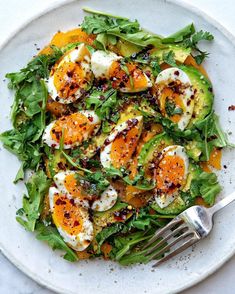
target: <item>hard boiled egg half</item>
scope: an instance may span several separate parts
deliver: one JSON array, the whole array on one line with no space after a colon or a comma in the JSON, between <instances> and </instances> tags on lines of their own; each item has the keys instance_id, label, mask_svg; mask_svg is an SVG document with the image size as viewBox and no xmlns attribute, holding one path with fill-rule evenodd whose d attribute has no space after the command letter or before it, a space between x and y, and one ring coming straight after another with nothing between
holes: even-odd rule
<instances>
[{"instance_id":1,"label":"hard boiled egg half","mask_svg":"<svg viewBox=\"0 0 235 294\"><path fill-rule=\"evenodd\" d=\"M178 145L172 145L163 149L160 155L160 158L158 166L156 170L156 174L155 178L156 182L156 187L154 192L155 194L155 200L160 207L163 208L169 205L175 198L179 191L179 189L183 188L186 182L187 177L188 173L189 161L188 157L183 147Z\"/></svg>"},{"instance_id":2,"label":"hard boiled egg half","mask_svg":"<svg viewBox=\"0 0 235 294\"><path fill-rule=\"evenodd\" d=\"M182 70L173 66L172 68L168 68L160 72L157 77L155 83L157 87L157 91L160 110L162 114L177 124L180 129L183 130L187 127L192 115L194 106L194 94L191 82L187 74Z\"/></svg>"},{"instance_id":3,"label":"hard boiled egg half","mask_svg":"<svg viewBox=\"0 0 235 294\"><path fill-rule=\"evenodd\" d=\"M116 126L105 141L104 146L101 151L100 156L100 161L104 168L108 168L112 166L116 168L126 167L136 149L140 135L142 130L143 122L143 116L136 116L135 118L131 118Z\"/></svg>"},{"instance_id":4,"label":"hard boiled egg half","mask_svg":"<svg viewBox=\"0 0 235 294\"><path fill-rule=\"evenodd\" d=\"M82 251L86 249L92 241L93 237L93 227L92 223L89 219L89 215L88 211L84 208L75 203L74 199L70 199L56 188L52 186L49 190L49 197L50 209L52 213L52 216L54 223L63 239L70 247L77 251Z\"/></svg>"},{"instance_id":5,"label":"hard boiled egg half","mask_svg":"<svg viewBox=\"0 0 235 294\"><path fill-rule=\"evenodd\" d=\"M93 198L87 194L80 186L76 177L77 172L68 170L66 171L62 171L58 173L54 176L54 181L57 187L61 193L65 195L70 199L74 199L75 202L80 205L86 208L90 208L89 201Z\"/></svg>"},{"instance_id":6,"label":"hard boiled egg half","mask_svg":"<svg viewBox=\"0 0 235 294\"><path fill-rule=\"evenodd\" d=\"M152 86L152 84L150 80L144 72L134 63L122 63L122 57L117 55L112 52L107 52L100 50L98 50L92 54L91 59L91 67L95 77L98 79L107 79L111 81L113 88L118 90L122 92L138 92L143 91Z\"/></svg>"},{"instance_id":7,"label":"hard boiled egg half","mask_svg":"<svg viewBox=\"0 0 235 294\"><path fill-rule=\"evenodd\" d=\"M60 141L63 140L63 149L69 149L75 146L79 146L82 142L95 135L100 127L100 120L94 111L88 111L86 110L84 111L77 112L70 115L61 117L58 119L50 123L46 128L43 135L43 140L47 145L58 149L60 145ZM61 138L63 134L63 139Z\"/></svg>"},{"instance_id":8,"label":"hard boiled egg half","mask_svg":"<svg viewBox=\"0 0 235 294\"><path fill-rule=\"evenodd\" d=\"M83 43L66 53L55 65L51 71L49 78L47 82L48 92L51 97L56 101L61 103L66 104L73 102L80 98L84 93L90 86L93 78L90 61L91 57L90 53L85 44Z\"/></svg>"},{"instance_id":9,"label":"hard boiled egg half","mask_svg":"<svg viewBox=\"0 0 235 294\"><path fill-rule=\"evenodd\" d=\"M80 175L75 171L68 170L66 171L62 171L58 173L54 176L54 181L56 185L58 190L64 195L66 195L68 199L73 199L75 203L86 208L90 208L95 211L105 211L109 209L116 203L118 196L117 191L110 184L106 189L100 196L95 197L86 192L86 189L82 187L82 183L79 183L79 178L75 175Z\"/></svg>"}]
</instances>

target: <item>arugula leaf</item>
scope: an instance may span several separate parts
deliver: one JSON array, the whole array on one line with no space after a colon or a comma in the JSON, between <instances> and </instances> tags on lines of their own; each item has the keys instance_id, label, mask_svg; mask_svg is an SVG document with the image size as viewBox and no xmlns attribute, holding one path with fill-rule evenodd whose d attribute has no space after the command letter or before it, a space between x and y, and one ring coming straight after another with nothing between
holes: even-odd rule
<instances>
[{"instance_id":1,"label":"arugula leaf","mask_svg":"<svg viewBox=\"0 0 235 294\"><path fill-rule=\"evenodd\" d=\"M123 229L124 225L125 224L120 223L116 223L111 226L106 227L96 235L96 239L98 244L98 248L96 253L99 254L100 254L101 250L101 247L104 242L111 236L119 232Z\"/></svg>"},{"instance_id":2,"label":"arugula leaf","mask_svg":"<svg viewBox=\"0 0 235 294\"><path fill-rule=\"evenodd\" d=\"M199 30L201 31L197 32L191 36L191 38L186 39L183 41L183 45L188 48L189 47L197 53L199 53L193 57L196 59L197 64L201 64L205 58L210 54L205 51L203 51L198 48L198 42L203 41L212 41L214 38L212 34L206 31Z\"/></svg>"},{"instance_id":3,"label":"arugula leaf","mask_svg":"<svg viewBox=\"0 0 235 294\"><path fill-rule=\"evenodd\" d=\"M208 161L211 153L214 147L221 148L229 146L231 146L228 140L226 135L222 129L219 123L219 119L217 115L216 115L213 110L206 118L200 121L195 123L195 127L200 131L202 135L202 139L201 146L203 154L199 160Z\"/></svg>"},{"instance_id":4,"label":"arugula leaf","mask_svg":"<svg viewBox=\"0 0 235 294\"><path fill-rule=\"evenodd\" d=\"M13 129L0 134L0 139L3 143L3 146L8 150L17 156L23 162L18 172L16 177L15 182L18 180L23 178L22 169L24 170L28 168L33 169L37 169L38 166L42 158L42 154L40 149L41 147L41 143L35 141L41 131L35 124L42 119L40 115L35 118L35 121L28 121L23 125L22 125L17 129Z\"/></svg>"},{"instance_id":5,"label":"arugula leaf","mask_svg":"<svg viewBox=\"0 0 235 294\"><path fill-rule=\"evenodd\" d=\"M117 106L118 102L117 97L117 91L113 89L110 89L106 91L101 91L94 89L96 90L93 90L88 98L86 98L85 103L86 101L86 106L89 110L92 106L94 106L94 110L97 115L98 115L100 119L107 119L111 118L111 115Z\"/></svg>"},{"instance_id":6,"label":"arugula leaf","mask_svg":"<svg viewBox=\"0 0 235 294\"><path fill-rule=\"evenodd\" d=\"M102 194L102 192L104 192L110 184L108 180L104 177L104 174L100 171L95 171L97 172L85 173L84 175L76 174L76 178L80 185L84 188L85 192L89 194L90 195L97 195L95 196Z\"/></svg>"},{"instance_id":7,"label":"arugula leaf","mask_svg":"<svg viewBox=\"0 0 235 294\"><path fill-rule=\"evenodd\" d=\"M120 19L127 20L129 19L121 16L113 15L109 13L96 10L92 9L88 7L83 7L83 11L90 13L95 14L106 16L113 17L111 18Z\"/></svg>"},{"instance_id":8,"label":"arugula leaf","mask_svg":"<svg viewBox=\"0 0 235 294\"><path fill-rule=\"evenodd\" d=\"M22 209L18 210L16 219L26 230L30 231L34 231L36 222L38 219L42 210L42 203L51 183L51 182L47 177L43 171L39 171L33 175L25 185L27 189L28 195L24 195L23 200L23 205Z\"/></svg>"},{"instance_id":9,"label":"arugula leaf","mask_svg":"<svg viewBox=\"0 0 235 294\"><path fill-rule=\"evenodd\" d=\"M136 229L145 231L149 229L153 226L160 227L164 226L166 223L167 222L163 219L159 219L159 215L155 214L149 214L150 207L148 205L147 207L141 208L139 212L138 210L138 213L134 215L132 219L128 222L127 226L130 228L136 228Z\"/></svg>"},{"instance_id":10,"label":"arugula leaf","mask_svg":"<svg viewBox=\"0 0 235 294\"><path fill-rule=\"evenodd\" d=\"M221 191L221 187L217 181L217 177L214 173L210 173L202 172L197 178L192 180L190 188L190 191L193 197L201 196L205 201L210 206L214 204L217 194Z\"/></svg>"},{"instance_id":11,"label":"arugula leaf","mask_svg":"<svg viewBox=\"0 0 235 294\"><path fill-rule=\"evenodd\" d=\"M105 173L107 177L115 177L117 176L122 177L123 175L123 173L121 169L118 169L111 166L111 167L105 169Z\"/></svg>"},{"instance_id":12,"label":"arugula leaf","mask_svg":"<svg viewBox=\"0 0 235 294\"><path fill-rule=\"evenodd\" d=\"M91 34L97 34L96 42L101 44L105 49L108 44L115 44L117 40L116 38L119 38L139 46L144 47L149 46L147 45L152 45L158 48L162 48L163 47L161 43L161 37L157 35L151 34L144 30L140 28L140 26L137 20L131 21L128 19L118 18L118 19L111 16L97 15L90 15L85 17L81 27L86 33ZM103 34L100 37L99 34ZM112 37L110 40L110 35Z\"/></svg>"},{"instance_id":13,"label":"arugula leaf","mask_svg":"<svg viewBox=\"0 0 235 294\"><path fill-rule=\"evenodd\" d=\"M118 176L122 178L124 182L125 182L129 185L136 187L137 189L144 190L146 191L151 190L155 187L155 183L147 180L144 176L144 171L142 170L136 175L134 179L130 179L128 173L124 168L117 169L113 167L111 167L105 169L105 173L107 177L114 177L114 178Z\"/></svg>"},{"instance_id":14,"label":"arugula leaf","mask_svg":"<svg viewBox=\"0 0 235 294\"><path fill-rule=\"evenodd\" d=\"M162 43L164 44L177 43L181 42L186 38L190 36L194 33L195 33L195 28L193 23L190 24L176 32L172 34L167 37L162 39Z\"/></svg>"},{"instance_id":15,"label":"arugula leaf","mask_svg":"<svg viewBox=\"0 0 235 294\"><path fill-rule=\"evenodd\" d=\"M69 247L66 244L63 240L59 233L58 233L57 229L51 226L45 226L44 224L40 223L38 223L36 227L37 234L36 237L39 240L45 241L50 245L54 251L55 249L64 250L66 253L63 258L71 262L77 261L78 257L74 251Z\"/></svg>"},{"instance_id":16,"label":"arugula leaf","mask_svg":"<svg viewBox=\"0 0 235 294\"><path fill-rule=\"evenodd\" d=\"M175 66L177 66L176 62L174 56L175 58L175 52L174 54L173 50L168 51L170 52L163 52L162 58L163 62L164 62L174 67Z\"/></svg>"},{"instance_id":17,"label":"arugula leaf","mask_svg":"<svg viewBox=\"0 0 235 294\"><path fill-rule=\"evenodd\" d=\"M183 110L175 105L175 104L172 100L168 99L166 99L166 102L165 109L168 116L172 116L176 114L182 114Z\"/></svg>"},{"instance_id":18,"label":"arugula leaf","mask_svg":"<svg viewBox=\"0 0 235 294\"><path fill-rule=\"evenodd\" d=\"M17 125L17 117L20 113L24 113L27 117L31 118L36 114L41 112L41 104L44 98L45 90L40 80L48 77L50 70L51 66L62 56L62 51L57 49L53 51L52 55L42 55L36 56L33 60L29 62L27 66L18 72L13 73L9 73L5 76L10 80L9 84L9 88L17 91L16 92L14 102L12 107L11 116L14 127Z\"/></svg>"},{"instance_id":19,"label":"arugula leaf","mask_svg":"<svg viewBox=\"0 0 235 294\"><path fill-rule=\"evenodd\" d=\"M0 135L0 139L3 143L4 147L13 153L17 155L19 159L23 162L20 169L17 174L15 182L23 178L23 172L28 168L36 170L42 159L42 154L41 149L42 145L41 140L41 136L45 128L45 118L47 95L48 97L47 89L43 80L48 77L50 68L62 54L61 50L60 50L55 47L53 53L50 55L39 55L29 62L27 66L19 71L19 72L6 74L6 77L10 79L9 86L12 89L16 91L11 113L11 118L13 123L14 129L5 132Z\"/></svg>"}]
</instances>

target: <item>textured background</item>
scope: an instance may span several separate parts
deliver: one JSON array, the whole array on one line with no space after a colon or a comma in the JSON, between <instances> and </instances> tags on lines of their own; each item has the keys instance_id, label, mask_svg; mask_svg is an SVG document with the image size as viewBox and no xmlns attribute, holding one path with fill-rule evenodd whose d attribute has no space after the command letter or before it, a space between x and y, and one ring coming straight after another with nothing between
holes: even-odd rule
<instances>
[{"instance_id":1,"label":"textured background","mask_svg":"<svg viewBox=\"0 0 235 294\"><path fill-rule=\"evenodd\" d=\"M1 30L0 37L0 46L17 28L42 11L55 3L61 2L57 0L42 0L38 1L26 0L0 0L0 26ZM4 257L0 254L0 294L52 294L52 292L41 287L27 277L17 269ZM235 293L234 275L235 269L235 255L229 262L213 275L198 285L184 292L184 294L210 293L217 294L231 294ZM235 4L234 0L226 0L222 1L218 0L184 0L188 2L204 11L221 23L230 31L235 34Z\"/></svg>"}]
</instances>

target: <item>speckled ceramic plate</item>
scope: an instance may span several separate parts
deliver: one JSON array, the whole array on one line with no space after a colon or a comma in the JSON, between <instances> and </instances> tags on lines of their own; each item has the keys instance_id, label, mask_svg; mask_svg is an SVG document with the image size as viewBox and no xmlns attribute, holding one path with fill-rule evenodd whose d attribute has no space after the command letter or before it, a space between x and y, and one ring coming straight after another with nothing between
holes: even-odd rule
<instances>
[{"instance_id":1,"label":"speckled ceramic plate","mask_svg":"<svg viewBox=\"0 0 235 294\"><path fill-rule=\"evenodd\" d=\"M63 293L103 293L119 293L123 291L127 293L171 293L180 291L200 281L217 269L235 253L235 236L234 232L235 218L235 202L216 215L214 229L210 237L203 241L195 247L158 268L152 271L151 264L128 267L122 267L114 263L100 260L72 263L67 262L61 258L59 252L54 252L45 244L36 240L33 234L27 233L15 220L15 213L17 208L21 207L21 198L24 184L14 185L12 181L19 167L19 163L14 156L1 148L0 153L0 189L1 193L0 202L0 247L4 254L19 268L34 280L51 289ZM146 0L82 0L80 1L68 1L36 18L19 30L2 48L0 52L0 94L1 100L0 115L1 119L0 132L11 127L9 119L10 106L12 102L12 95L7 88L4 78L5 73L17 70L23 66L36 53L35 44L40 47L47 44L53 34L58 30L67 30L77 26L82 20L84 16L81 7L86 6L124 16L138 19L143 27L155 32L167 35L193 21L197 28L208 30L215 36L215 41L209 45L205 44L207 50L212 53L206 63L206 67L213 83L216 96L215 103L215 108L220 117L224 129L231 132L235 132L235 112L228 112L228 106L234 102L235 85L234 81L235 65L235 38L220 25L203 13L178 1ZM219 178L224 188L221 197L235 189L235 176L234 167L235 151L227 150L223 156L223 162L228 168L221 172ZM233 133L229 138L235 142Z\"/></svg>"}]
</instances>

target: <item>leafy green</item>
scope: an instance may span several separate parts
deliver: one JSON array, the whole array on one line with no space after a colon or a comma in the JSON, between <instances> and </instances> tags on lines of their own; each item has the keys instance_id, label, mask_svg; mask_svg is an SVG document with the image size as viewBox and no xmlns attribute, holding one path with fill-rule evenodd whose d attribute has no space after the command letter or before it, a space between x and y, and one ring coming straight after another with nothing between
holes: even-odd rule
<instances>
[{"instance_id":1,"label":"leafy green","mask_svg":"<svg viewBox=\"0 0 235 294\"><path fill-rule=\"evenodd\" d=\"M150 238L155 234L156 228L145 231L139 231L125 235L117 236L113 241L113 248L110 254L111 258L117 261L122 265L129 265L135 263L146 263L150 261L156 254L156 249L153 253L146 255L149 249L156 245L159 240L155 242L149 247L147 249L143 249L143 247ZM159 249L163 248L166 244L163 244ZM154 258L159 258L162 256L158 256Z\"/></svg>"},{"instance_id":2,"label":"leafy green","mask_svg":"<svg viewBox=\"0 0 235 294\"><path fill-rule=\"evenodd\" d=\"M186 38L190 36L194 33L195 33L195 28L193 23L190 24L176 32L170 35L169 36L162 39L162 43L166 44L177 43L181 42Z\"/></svg>"},{"instance_id":3,"label":"leafy green","mask_svg":"<svg viewBox=\"0 0 235 294\"><path fill-rule=\"evenodd\" d=\"M33 116L41 112L41 105L45 98L45 87L41 81L49 76L50 69L53 64L62 56L62 52L58 49L55 49L52 55L42 55L36 56L33 60L29 62L27 66L19 71L14 73L9 73L5 76L10 80L9 84L9 88L16 91L14 102L12 106L11 116L14 127L17 125L17 117L20 113L24 113L27 118L33 118Z\"/></svg>"},{"instance_id":4,"label":"leafy green","mask_svg":"<svg viewBox=\"0 0 235 294\"><path fill-rule=\"evenodd\" d=\"M128 20L129 19L121 16L114 15L106 12L100 11L95 10L88 7L83 7L83 11L90 13L95 14L106 16L107 16L118 19Z\"/></svg>"},{"instance_id":5,"label":"leafy green","mask_svg":"<svg viewBox=\"0 0 235 294\"><path fill-rule=\"evenodd\" d=\"M159 219L159 215L155 214L150 214L149 211L150 207L148 205L147 207L141 208L139 212L138 210L138 213L134 215L127 225L131 228L136 228L136 229L145 231L149 229L153 226L160 227L164 226L166 223L166 221L162 219Z\"/></svg>"},{"instance_id":6,"label":"leafy green","mask_svg":"<svg viewBox=\"0 0 235 294\"><path fill-rule=\"evenodd\" d=\"M0 135L0 139L3 143L3 146L8 150L17 156L22 162L21 166L17 174L15 181L20 180L18 179L23 179L23 175L22 171L28 168L33 169L37 169L38 166L42 158L41 143L37 141L35 143L35 138L37 138L42 130L37 127L37 123L41 121L41 115L35 117L35 120L31 121L27 121L16 129L11 129L13 130L6 131Z\"/></svg>"},{"instance_id":7,"label":"leafy green","mask_svg":"<svg viewBox=\"0 0 235 294\"><path fill-rule=\"evenodd\" d=\"M100 254L101 245L111 236L119 232L123 229L124 225L121 223L116 223L112 225L104 228L103 230L96 235L96 239L98 244L98 248L96 253L99 254Z\"/></svg>"},{"instance_id":8,"label":"leafy green","mask_svg":"<svg viewBox=\"0 0 235 294\"><path fill-rule=\"evenodd\" d=\"M165 109L168 116L172 116L176 114L182 114L183 110L175 105L175 104L172 100L168 99L166 99L166 102Z\"/></svg>"},{"instance_id":9,"label":"leafy green","mask_svg":"<svg viewBox=\"0 0 235 294\"><path fill-rule=\"evenodd\" d=\"M220 126L218 116L212 111L206 118L200 121L195 123L195 127L199 130L200 130L202 137L201 146L203 155L200 158L200 160L207 161L209 160L210 154L214 147L221 148L228 146L230 146L226 135Z\"/></svg>"},{"instance_id":10,"label":"leafy green","mask_svg":"<svg viewBox=\"0 0 235 294\"><path fill-rule=\"evenodd\" d=\"M109 44L116 44L118 38L122 39L139 46L144 47L149 46L147 45L152 45L159 48L163 47L161 43L161 37L157 35L152 34L140 28L140 26L137 20L131 21L128 19L118 18L114 18L109 16L99 15L94 14L94 15L85 16L84 20L81 26L83 30L89 34L96 34L97 38L96 40L99 45L104 48Z\"/></svg>"},{"instance_id":11,"label":"leafy green","mask_svg":"<svg viewBox=\"0 0 235 294\"><path fill-rule=\"evenodd\" d=\"M212 41L214 38L212 34L208 32L200 30L201 31L195 32L195 28L193 24L191 24L173 34L167 37L162 39L162 44L182 43L183 46L187 48L191 48L193 50L198 54L194 56L195 60L196 60L197 64L201 64L203 61L208 55L207 51L203 51L198 48L198 42L203 41Z\"/></svg>"},{"instance_id":12,"label":"leafy green","mask_svg":"<svg viewBox=\"0 0 235 294\"><path fill-rule=\"evenodd\" d=\"M197 53L199 53L193 57L196 59L197 64L201 64L205 58L210 54L205 51L203 51L198 48L198 42L203 41L212 41L214 38L212 34L206 31L199 30L201 31L197 32L191 36L191 38L186 39L183 41L183 45L188 48L189 47Z\"/></svg>"},{"instance_id":13,"label":"leafy green","mask_svg":"<svg viewBox=\"0 0 235 294\"><path fill-rule=\"evenodd\" d=\"M77 261L78 258L76 254L72 249L68 247L59 234L56 228L55 228L51 226L45 226L44 224L40 223L38 223L36 227L37 234L36 237L39 240L45 241L50 245L54 251L55 249L64 250L66 253L63 258L71 262Z\"/></svg>"},{"instance_id":14,"label":"leafy green","mask_svg":"<svg viewBox=\"0 0 235 294\"><path fill-rule=\"evenodd\" d=\"M26 230L30 231L34 231L36 222L38 219L42 210L42 206L44 198L48 190L51 183L51 181L47 179L47 177L43 171L38 171L33 175L25 185L27 189L28 195L24 195L23 200L23 205L22 209L18 210L16 219Z\"/></svg>"},{"instance_id":15,"label":"leafy green","mask_svg":"<svg viewBox=\"0 0 235 294\"><path fill-rule=\"evenodd\" d=\"M114 178L118 176L122 178L124 182L125 182L129 185L136 187L137 189L144 190L146 191L151 190L155 187L155 183L152 181L147 180L144 176L144 170L139 171L139 173L133 178L135 179L130 179L127 171L123 168L118 169L113 167L111 167L105 169L105 173L107 177L114 177Z\"/></svg>"},{"instance_id":16,"label":"leafy green","mask_svg":"<svg viewBox=\"0 0 235 294\"><path fill-rule=\"evenodd\" d=\"M18 72L6 74L6 77L10 79L9 88L16 91L11 113L11 117L14 128L1 134L0 139L3 143L4 147L16 155L23 162L20 169L17 174L15 182L23 178L23 172L28 168L36 170L42 159L42 149L41 136L45 128L45 123L46 119L45 114L46 108L46 104L48 93L43 79L47 78L49 74L50 68L60 57L62 53L59 49L54 48L54 51L52 55L39 55L29 62L27 66Z\"/></svg>"},{"instance_id":17,"label":"leafy green","mask_svg":"<svg viewBox=\"0 0 235 294\"><path fill-rule=\"evenodd\" d=\"M174 54L173 50L168 51L170 52L163 52L162 58L163 62L164 62L174 67L174 66L178 66L176 65L175 56L175 52Z\"/></svg>"},{"instance_id":18,"label":"leafy green","mask_svg":"<svg viewBox=\"0 0 235 294\"><path fill-rule=\"evenodd\" d=\"M90 195L99 195L106 190L109 185L110 185L109 181L105 178L103 173L100 171L95 171L97 172L87 173L83 174L85 175L76 174L76 178L79 183L84 189L84 191Z\"/></svg>"},{"instance_id":19,"label":"leafy green","mask_svg":"<svg viewBox=\"0 0 235 294\"><path fill-rule=\"evenodd\" d=\"M94 106L94 110L101 120L102 119L106 119L110 118L112 113L117 105L118 102L117 97L117 91L113 89L110 89L106 91L101 91L94 89L91 93L87 99L86 97L86 106L89 110L92 106Z\"/></svg>"},{"instance_id":20,"label":"leafy green","mask_svg":"<svg viewBox=\"0 0 235 294\"><path fill-rule=\"evenodd\" d=\"M221 187L217 181L217 177L214 173L210 173L202 172L198 177L192 180L190 190L192 196L194 197L201 196L205 201L210 206L214 204L217 194L221 191Z\"/></svg>"}]
</instances>

